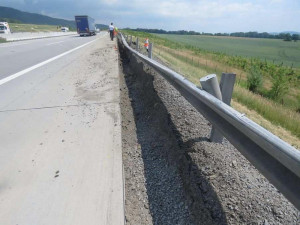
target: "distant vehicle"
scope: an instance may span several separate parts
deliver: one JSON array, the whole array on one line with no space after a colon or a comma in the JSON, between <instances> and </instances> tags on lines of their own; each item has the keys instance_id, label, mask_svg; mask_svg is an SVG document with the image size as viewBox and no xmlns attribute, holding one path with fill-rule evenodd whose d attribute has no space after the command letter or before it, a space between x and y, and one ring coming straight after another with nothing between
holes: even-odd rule
<instances>
[{"instance_id":1,"label":"distant vehicle","mask_svg":"<svg viewBox=\"0 0 300 225\"><path fill-rule=\"evenodd\" d=\"M97 33L100 33L100 29L98 27L96 30Z\"/></svg>"},{"instance_id":2,"label":"distant vehicle","mask_svg":"<svg viewBox=\"0 0 300 225\"><path fill-rule=\"evenodd\" d=\"M69 28L67 27L61 27L61 31L64 32L68 32L69 30Z\"/></svg>"},{"instance_id":3,"label":"distant vehicle","mask_svg":"<svg viewBox=\"0 0 300 225\"><path fill-rule=\"evenodd\" d=\"M94 19L88 16L75 16L75 18L77 29L77 33L81 36L87 36L96 35L96 29Z\"/></svg>"},{"instance_id":4,"label":"distant vehicle","mask_svg":"<svg viewBox=\"0 0 300 225\"><path fill-rule=\"evenodd\" d=\"M11 33L9 26L7 22L0 22L0 33L8 34Z\"/></svg>"}]
</instances>

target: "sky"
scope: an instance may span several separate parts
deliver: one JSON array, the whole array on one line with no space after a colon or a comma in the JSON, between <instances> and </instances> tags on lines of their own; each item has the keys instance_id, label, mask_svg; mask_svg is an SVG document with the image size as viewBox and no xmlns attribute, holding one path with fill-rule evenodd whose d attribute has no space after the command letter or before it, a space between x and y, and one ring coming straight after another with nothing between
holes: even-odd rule
<instances>
[{"instance_id":1,"label":"sky","mask_svg":"<svg viewBox=\"0 0 300 225\"><path fill-rule=\"evenodd\" d=\"M192 30L200 32L245 32L250 31L265 32L300 31L300 0L130 0L36 0L0 0L0 5L15 8L24 11L38 13L58 18L73 20L75 15L88 15L95 19L96 23L107 24L113 21L115 25L121 28L127 27L134 28L153 28L169 30Z\"/></svg>"}]
</instances>

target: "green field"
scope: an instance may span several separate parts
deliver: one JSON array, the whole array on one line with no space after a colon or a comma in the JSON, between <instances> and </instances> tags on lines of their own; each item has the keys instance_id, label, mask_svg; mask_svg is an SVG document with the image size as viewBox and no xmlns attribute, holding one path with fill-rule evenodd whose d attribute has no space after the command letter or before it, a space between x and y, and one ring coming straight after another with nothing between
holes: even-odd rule
<instances>
[{"instance_id":1,"label":"green field","mask_svg":"<svg viewBox=\"0 0 300 225\"><path fill-rule=\"evenodd\" d=\"M13 32L56 32L62 30L58 27L53 25L43 25L29 24L25 24L9 23L10 28L12 31Z\"/></svg>"},{"instance_id":2,"label":"green field","mask_svg":"<svg viewBox=\"0 0 300 225\"><path fill-rule=\"evenodd\" d=\"M273 60L275 64L280 64L282 63L287 66L291 66L295 67L300 68L300 41L296 42L288 42L281 40L249 38L220 37L216 37L199 35L180 35L160 34L156 34L160 37L165 38L169 40L189 45L203 49L209 51L220 52L224 53L228 55L236 55L246 57L254 57L273 62Z\"/></svg>"}]
</instances>

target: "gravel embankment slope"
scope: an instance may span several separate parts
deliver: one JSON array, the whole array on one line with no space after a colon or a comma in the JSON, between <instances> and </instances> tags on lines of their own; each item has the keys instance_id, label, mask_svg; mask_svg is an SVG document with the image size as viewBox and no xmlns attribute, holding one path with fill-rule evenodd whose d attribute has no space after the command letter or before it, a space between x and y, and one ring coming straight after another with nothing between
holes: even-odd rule
<instances>
[{"instance_id":1,"label":"gravel embankment slope","mask_svg":"<svg viewBox=\"0 0 300 225\"><path fill-rule=\"evenodd\" d=\"M121 77L122 113L123 159L125 174L125 212L127 224L299 224L299 213L292 204L251 165L227 140L223 140L223 145L208 142L211 126L208 121L197 111L166 81L155 71L144 64L124 50L120 44L123 77Z\"/></svg>"}]
</instances>

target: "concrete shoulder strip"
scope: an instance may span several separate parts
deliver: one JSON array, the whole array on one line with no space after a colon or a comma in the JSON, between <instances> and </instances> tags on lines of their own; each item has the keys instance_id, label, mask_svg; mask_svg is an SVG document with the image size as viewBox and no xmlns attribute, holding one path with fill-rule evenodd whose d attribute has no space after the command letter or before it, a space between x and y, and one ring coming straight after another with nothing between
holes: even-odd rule
<instances>
[{"instance_id":1,"label":"concrete shoulder strip","mask_svg":"<svg viewBox=\"0 0 300 225\"><path fill-rule=\"evenodd\" d=\"M5 78L0 80L0 85L2 85L8 82L25 74L31 71L49 63L66 55L77 50L90 44L97 40L97 39L94 40L89 42L75 48L61 54L49 59L45 61L28 68L16 73L9 76Z\"/></svg>"}]
</instances>

